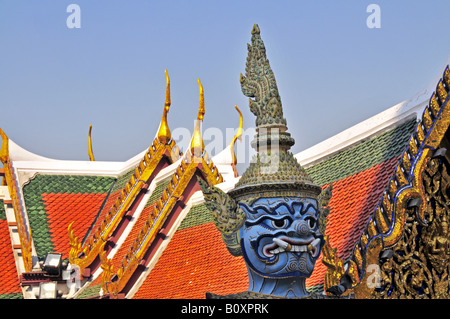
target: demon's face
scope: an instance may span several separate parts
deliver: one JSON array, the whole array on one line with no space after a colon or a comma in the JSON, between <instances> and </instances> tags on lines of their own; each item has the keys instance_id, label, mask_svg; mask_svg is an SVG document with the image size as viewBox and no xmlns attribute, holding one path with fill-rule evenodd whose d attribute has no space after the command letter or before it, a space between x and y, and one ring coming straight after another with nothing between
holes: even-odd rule
<instances>
[{"instance_id":1,"label":"demon's face","mask_svg":"<svg viewBox=\"0 0 450 319\"><path fill-rule=\"evenodd\" d=\"M249 206L244 203L238 204L245 213L245 222L240 231L242 251L247 264L253 271L266 278L309 277L313 271L315 263L320 253L323 237L318 228L319 212L317 200L306 198L284 197L266 198L259 199Z\"/></svg>"}]
</instances>

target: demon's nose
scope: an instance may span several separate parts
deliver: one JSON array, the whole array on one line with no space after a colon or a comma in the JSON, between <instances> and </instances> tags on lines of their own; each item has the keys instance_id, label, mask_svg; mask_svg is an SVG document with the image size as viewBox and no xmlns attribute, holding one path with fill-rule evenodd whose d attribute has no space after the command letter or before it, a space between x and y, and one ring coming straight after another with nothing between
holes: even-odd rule
<instances>
[{"instance_id":1,"label":"demon's nose","mask_svg":"<svg viewBox=\"0 0 450 319\"><path fill-rule=\"evenodd\" d=\"M288 232L288 236L293 237L305 237L309 236L312 232L307 222L308 221L300 220L296 220L291 226L289 231Z\"/></svg>"}]
</instances>

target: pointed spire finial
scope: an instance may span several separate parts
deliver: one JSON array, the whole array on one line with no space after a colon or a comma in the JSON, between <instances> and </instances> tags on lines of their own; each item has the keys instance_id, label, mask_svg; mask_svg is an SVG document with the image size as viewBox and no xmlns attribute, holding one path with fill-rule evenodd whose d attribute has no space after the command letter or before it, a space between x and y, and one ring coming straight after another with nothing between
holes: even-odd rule
<instances>
[{"instance_id":1,"label":"pointed spire finial","mask_svg":"<svg viewBox=\"0 0 450 319\"><path fill-rule=\"evenodd\" d=\"M200 79L198 79L198 83L200 92L199 107L198 114L193 135L191 142L190 148L192 156L193 155L199 157L202 155L205 148L204 142L202 138L201 131L201 123L203 120L204 114L205 114L204 95L203 87L200 81Z\"/></svg>"},{"instance_id":2,"label":"pointed spire finial","mask_svg":"<svg viewBox=\"0 0 450 319\"><path fill-rule=\"evenodd\" d=\"M0 151L0 160L4 165L7 161L9 156L9 140L7 136L1 128L0 129L0 135L2 139L2 145Z\"/></svg>"},{"instance_id":3,"label":"pointed spire finial","mask_svg":"<svg viewBox=\"0 0 450 319\"><path fill-rule=\"evenodd\" d=\"M260 34L260 30L258 24L254 24L252 29L251 34Z\"/></svg>"},{"instance_id":4,"label":"pointed spire finial","mask_svg":"<svg viewBox=\"0 0 450 319\"><path fill-rule=\"evenodd\" d=\"M166 69L165 68L166 84L166 92L165 107L167 110L167 112L171 104L170 89L170 79Z\"/></svg>"},{"instance_id":5,"label":"pointed spire finial","mask_svg":"<svg viewBox=\"0 0 450 319\"><path fill-rule=\"evenodd\" d=\"M92 144L91 133L92 129L92 125L91 124L89 128L88 139L88 153L90 161L95 161L95 159L93 153Z\"/></svg>"},{"instance_id":6,"label":"pointed spire finial","mask_svg":"<svg viewBox=\"0 0 450 319\"><path fill-rule=\"evenodd\" d=\"M264 193L273 194L273 188L276 184L278 193L296 194L300 196L309 196L316 197L321 191L321 187L315 184L289 150L294 145L295 141L287 131L287 124L283 114L283 109L280 96L274 74L270 66L266 53L266 49L262 39L259 26L255 24L252 29L251 42L248 46L248 53L245 68L245 74L240 74L240 82L242 93L249 98L249 109L256 117L256 135L250 144L257 152L255 158L244 172L234 188L228 193L236 198L256 195L260 196Z\"/></svg>"},{"instance_id":7,"label":"pointed spire finial","mask_svg":"<svg viewBox=\"0 0 450 319\"><path fill-rule=\"evenodd\" d=\"M235 108L239 114L240 118L238 130L236 134L230 144L231 150L231 154L233 161L234 165L238 164L237 163L237 159L234 150L235 143L238 138L241 142L242 141L243 125L243 117L241 112L237 106L236 104L235 107Z\"/></svg>"},{"instance_id":8,"label":"pointed spire finial","mask_svg":"<svg viewBox=\"0 0 450 319\"><path fill-rule=\"evenodd\" d=\"M240 79L241 89L244 95L249 97L249 106L251 111L256 117L256 126L259 128L277 128L282 132L287 130L286 120L283 116L283 109L275 77L268 60L264 43L261 38L259 25L255 24L252 29L251 44L248 44L248 53L245 70L245 74L240 73Z\"/></svg>"},{"instance_id":9,"label":"pointed spire finial","mask_svg":"<svg viewBox=\"0 0 450 319\"><path fill-rule=\"evenodd\" d=\"M165 144L169 143L171 139L171 134L167 121L167 115L170 108L171 103L170 92L170 79L166 69L165 71L166 79L166 95L164 108L162 117L158 133L158 139L160 143Z\"/></svg>"},{"instance_id":10,"label":"pointed spire finial","mask_svg":"<svg viewBox=\"0 0 450 319\"><path fill-rule=\"evenodd\" d=\"M203 120L203 117L205 113L204 98L204 94L203 87L201 83L200 79L198 79L198 83L200 92L199 109L198 114L198 120Z\"/></svg>"}]
</instances>

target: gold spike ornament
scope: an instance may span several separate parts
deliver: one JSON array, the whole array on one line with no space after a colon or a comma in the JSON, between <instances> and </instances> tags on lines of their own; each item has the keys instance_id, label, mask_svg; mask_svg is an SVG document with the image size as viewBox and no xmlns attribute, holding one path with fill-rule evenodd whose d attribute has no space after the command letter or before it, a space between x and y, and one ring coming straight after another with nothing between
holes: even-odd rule
<instances>
[{"instance_id":1,"label":"gold spike ornament","mask_svg":"<svg viewBox=\"0 0 450 319\"><path fill-rule=\"evenodd\" d=\"M243 123L243 119L242 114L236 104L235 107L235 108L239 114L240 118L240 120L238 130L232 141L230 143L230 147L231 155L233 160L233 164L236 165L237 163L237 159L234 150L235 143L238 138L241 142L242 141Z\"/></svg>"},{"instance_id":2,"label":"gold spike ornament","mask_svg":"<svg viewBox=\"0 0 450 319\"><path fill-rule=\"evenodd\" d=\"M92 141L91 136L92 126L91 124L89 128L88 139L88 153L90 161L95 161L95 160L92 147Z\"/></svg>"},{"instance_id":3,"label":"gold spike ornament","mask_svg":"<svg viewBox=\"0 0 450 319\"><path fill-rule=\"evenodd\" d=\"M164 144L168 144L171 140L171 134L167 121L167 115L170 108L171 103L170 96L170 80L168 75L167 70L165 70L166 80L166 96L164 109L158 133L158 139L160 143Z\"/></svg>"},{"instance_id":4,"label":"gold spike ornament","mask_svg":"<svg viewBox=\"0 0 450 319\"><path fill-rule=\"evenodd\" d=\"M202 137L201 132L201 123L202 123L205 112L203 87L199 79L198 78L198 82L200 91L200 97L198 114L193 135L191 142L190 147L191 154L197 157L201 157L204 151L205 147Z\"/></svg>"}]
</instances>

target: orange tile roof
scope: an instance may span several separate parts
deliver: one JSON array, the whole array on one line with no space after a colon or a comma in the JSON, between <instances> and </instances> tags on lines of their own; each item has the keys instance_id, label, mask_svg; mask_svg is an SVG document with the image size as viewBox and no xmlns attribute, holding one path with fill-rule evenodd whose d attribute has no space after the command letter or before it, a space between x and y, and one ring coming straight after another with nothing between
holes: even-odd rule
<instances>
[{"instance_id":1,"label":"orange tile roof","mask_svg":"<svg viewBox=\"0 0 450 319\"><path fill-rule=\"evenodd\" d=\"M329 205L331 209L328 218L327 228L325 234L329 236L330 244L333 248L337 248L338 256L345 259L348 258L376 206L393 172L399 158L393 158L382 163L333 183L332 196ZM326 267L322 262L322 254L316 264L313 274L306 282L307 287L323 284Z\"/></svg>"},{"instance_id":2,"label":"orange tile roof","mask_svg":"<svg viewBox=\"0 0 450 319\"><path fill-rule=\"evenodd\" d=\"M223 242L220 234L213 223L207 223L177 231L161 256L155 267L148 276L133 298L138 299L175 299L179 298L196 299L204 299L206 291L224 295L248 290L248 283L247 270L243 258L230 255Z\"/></svg>"},{"instance_id":3,"label":"orange tile roof","mask_svg":"<svg viewBox=\"0 0 450 319\"><path fill-rule=\"evenodd\" d=\"M1 281L0 290L0 294L22 293L20 286L19 280L15 263L9 231L7 221L5 220L0 220L0 238L3 238L0 242L0 261L1 259L0 267ZM1 206L4 202L0 202Z\"/></svg>"},{"instance_id":4,"label":"orange tile roof","mask_svg":"<svg viewBox=\"0 0 450 319\"><path fill-rule=\"evenodd\" d=\"M45 194L45 192L42 197L47 214L52 241L56 252L63 253L63 258L68 258L68 254L70 249L67 227L73 221L75 221L73 227L75 234L81 241L94 220L107 194L101 193L69 194L65 193L60 194L56 193Z\"/></svg>"}]
</instances>

